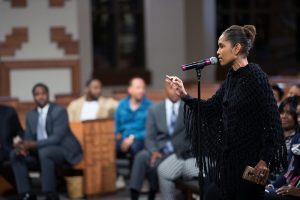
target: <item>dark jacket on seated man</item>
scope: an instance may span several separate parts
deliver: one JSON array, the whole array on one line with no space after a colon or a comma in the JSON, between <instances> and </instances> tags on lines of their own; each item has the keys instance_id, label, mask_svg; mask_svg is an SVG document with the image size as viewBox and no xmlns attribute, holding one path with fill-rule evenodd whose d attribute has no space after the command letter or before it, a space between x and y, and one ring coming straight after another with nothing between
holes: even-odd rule
<instances>
[{"instance_id":1,"label":"dark jacket on seated man","mask_svg":"<svg viewBox=\"0 0 300 200\"><path fill-rule=\"evenodd\" d=\"M191 145L186 136L183 115L183 107L184 105L182 101L179 104L178 114L174 131L171 135L169 132L168 127L166 119L166 99L156 105L152 106L149 111L147 122L147 133L145 143L146 149L152 153L158 151L165 153L165 149L167 142L171 142L173 147L174 153L176 153L178 157L184 158L188 158L192 157L190 146ZM173 153L172 151L168 153Z\"/></svg>"},{"instance_id":2,"label":"dark jacket on seated man","mask_svg":"<svg viewBox=\"0 0 300 200\"><path fill-rule=\"evenodd\" d=\"M33 93L34 99L38 107L26 114L26 130L23 139L15 143L15 149L11 152L10 157L11 164L14 172L18 192L22 200L33 200L37 198L32 193L28 176L28 167L34 166L32 167L40 166L42 187L42 191L46 194L46 200L57 200L59 199L56 186L56 181L55 166L69 166L79 162L83 156L81 146L71 131L69 125L68 116L65 108L49 102L49 91L47 86L43 84L36 84L33 89Z\"/></svg>"},{"instance_id":3,"label":"dark jacket on seated man","mask_svg":"<svg viewBox=\"0 0 300 200\"><path fill-rule=\"evenodd\" d=\"M83 155L81 147L79 143L71 131L69 125L68 120L68 116L66 110L62 107L54 103L50 103L46 121L46 131L49 138L42 140L38 141L37 138L37 126L39 114L37 109L27 113L26 118L26 130L24 136L24 140L36 140L37 142L37 148L40 149L45 148L51 146L57 146L62 147L63 153L67 162L71 164L75 164L82 160Z\"/></svg>"},{"instance_id":4,"label":"dark jacket on seated man","mask_svg":"<svg viewBox=\"0 0 300 200\"><path fill-rule=\"evenodd\" d=\"M9 160L9 153L13 148L13 138L17 136L18 136L22 137L23 133L23 130L21 126L19 121L18 116L14 108L9 106L0 105L0 163L5 160Z\"/></svg>"}]
</instances>

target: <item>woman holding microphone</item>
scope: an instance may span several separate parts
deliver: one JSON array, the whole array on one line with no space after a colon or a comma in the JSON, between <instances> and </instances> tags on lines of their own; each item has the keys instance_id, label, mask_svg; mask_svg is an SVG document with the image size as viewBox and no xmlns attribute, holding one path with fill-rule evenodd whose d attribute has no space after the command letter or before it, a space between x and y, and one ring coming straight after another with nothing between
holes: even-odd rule
<instances>
[{"instance_id":1,"label":"woman holding microphone","mask_svg":"<svg viewBox=\"0 0 300 200\"><path fill-rule=\"evenodd\" d=\"M166 81L176 89L178 94L185 103L185 123L188 134L191 138L193 151L199 166L203 166L203 172L208 178L219 186L224 200L262 200L264 197L264 182L267 178L270 170L278 172L282 171L285 166L286 161L286 149L283 136L278 109L267 76L257 64L253 63L249 63L247 57L255 39L256 33L256 28L252 25L241 26L233 25L224 31L219 38L217 55L221 66L228 67L229 69L226 79L214 96L207 100L200 100L194 99L188 95L183 84L182 80L175 76L167 76ZM244 173L247 166L254 167L254 181L245 180ZM200 113L198 113L198 104L200 107Z\"/></svg>"}]
</instances>

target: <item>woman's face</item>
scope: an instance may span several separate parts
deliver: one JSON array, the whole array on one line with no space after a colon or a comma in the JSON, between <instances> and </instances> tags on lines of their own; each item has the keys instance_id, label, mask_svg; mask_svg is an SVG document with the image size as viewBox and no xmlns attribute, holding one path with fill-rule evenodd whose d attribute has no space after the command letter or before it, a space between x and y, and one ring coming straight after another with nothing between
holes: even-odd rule
<instances>
[{"instance_id":1,"label":"woman's face","mask_svg":"<svg viewBox=\"0 0 300 200\"><path fill-rule=\"evenodd\" d=\"M291 114L290 113L290 106L288 105L286 105L283 109L281 113L280 114L281 119L282 127L285 131L288 131L294 129L295 125L295 123Z\"/></svg>"},{"instance_id":2,"label":"woman's face","mask_svg":"<svg viewBox=\"0 0 300 200\"><path fill-rule=\"evenodd\" d=\"M236 58L237 56L235 55L237 55L234 51L234 49L230 41L228 41L226 37L225 37L223 33L219 38L218 43L218 47L219 47L217 51L217 55L219 60L219 62L221 66L225 66L232 63Z\"/></svg>"},{"instance_id":3,"label":"woman's face","mask_svg":"<svg viewBox=\"0 0 300 200\"><path fill-rule=\"evenodd\" d=\"M299 126L300 124L300 103L297 107L297 111L296 109L297 115L297 121Z\"/></svg>"}]
</instances>

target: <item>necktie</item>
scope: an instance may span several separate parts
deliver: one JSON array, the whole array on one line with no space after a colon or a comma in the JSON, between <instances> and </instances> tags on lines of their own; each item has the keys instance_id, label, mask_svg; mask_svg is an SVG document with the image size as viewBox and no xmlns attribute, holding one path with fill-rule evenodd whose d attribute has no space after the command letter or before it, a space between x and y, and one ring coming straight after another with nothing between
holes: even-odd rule
<instances>
[{"instance_id":1,"label":"necktie","mask_svg":"<svg viewBox=\"0 0 300 200\"><path fill-rule=\"evenodd\" d=\"M46 139L45 135L44 124L43 116L43 112L41 111L39 114L37 129L37 138L38 142L40 140Z\"/></svg>"},{"instance_id":2,"label":"necktie","mask_svg":"<svg viewBox=\"0 0 300 200\"><path fill-rule=\"evenodd\" d=\"M173 103L172 106L170 120L168 128L169 133L170 137L174 132L176 124L177 116L176 117L175 107ZM169 154L173 152L174 152L174 148L172 143L171 138L170 138L165 145L164 150L163 148L164 153L168 155Z\"/></svg>"},{"instance_id":3,"label":"necktie","mask_svg":"<svg viewBox=\"0 0 300 200\"><path fill-rule=\"evenodd\" d=\"M172 109L170 118L169 131L170 135L172 135L175 129L177 117L175 111L175 107L173 103L172 105Z\"/></svg>"}]
</instances>

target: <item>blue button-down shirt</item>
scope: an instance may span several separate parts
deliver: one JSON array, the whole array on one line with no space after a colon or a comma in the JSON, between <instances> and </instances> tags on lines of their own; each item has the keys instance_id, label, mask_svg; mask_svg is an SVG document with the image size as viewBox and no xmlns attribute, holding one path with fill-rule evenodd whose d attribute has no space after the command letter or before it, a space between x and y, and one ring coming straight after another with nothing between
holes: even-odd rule
<instances>
[{"instance_id":1,"label":"blue button-down shirt","mask_svg":"<svg viewBox=\"0 0 300 200\"><path fill-rule=\"evenodd\" d=\"M143 97L143 98L140 105L136 110L132 110L130 106L130 98L129 96L120 101L119 105L115 113L115 134L117 134L121 133L122 135L122 139L126 138L131 135L134 135L136 140L143 140L145 135L146 118L147 116L149 106L153 103L145 97Z\"/></svg>"}]
</instances>

